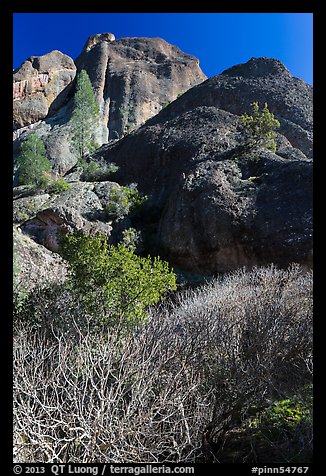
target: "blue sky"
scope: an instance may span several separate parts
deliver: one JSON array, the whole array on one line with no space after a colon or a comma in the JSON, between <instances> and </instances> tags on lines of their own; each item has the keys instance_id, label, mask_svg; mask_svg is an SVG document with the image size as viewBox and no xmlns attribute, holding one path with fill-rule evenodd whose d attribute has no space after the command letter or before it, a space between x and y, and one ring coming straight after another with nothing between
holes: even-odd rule
<instances>
[{"instance_id":1,"label":"blue sky","mask_svg":"<svg viewBox=\"0 0 326 476\"><path fill-rule=\"evenodd\" d=\"M201 68L209 78L234 65L248 61L252 57L265 56L280 59L295 77L300 77L312 85L313 77L313 13L308 13L14 13L14 33L13 43L14 49L13 67L17 68L24 60L33 55L41 55L57 49L75 59L81 51L88 37L96 33L112 32L117 39L124 37L160 37L177 46L185 52L194 55L199 59Z\"/></svg>"}]
</instances>

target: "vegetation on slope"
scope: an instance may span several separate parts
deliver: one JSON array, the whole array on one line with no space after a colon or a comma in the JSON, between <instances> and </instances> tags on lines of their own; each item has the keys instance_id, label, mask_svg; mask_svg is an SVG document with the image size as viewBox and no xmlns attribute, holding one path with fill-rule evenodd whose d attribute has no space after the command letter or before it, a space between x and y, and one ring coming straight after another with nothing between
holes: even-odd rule
<instances>
[{"instance_id":1,"label":"vegetation on slope","mask_svg":"<svg viewBox=\"0 0 326 476\"><path fill-rule=\"evenodd\" d=\"M90 321L79 322L71 315L71 327L62 329L56 325L58 314L66 314L70 304L65 294L58 293L55 309L50 307L45 294L34 295L34 309L46 309L46 318L38 329L17 319L14 336L14 398L15 456L17 461L62 462L211 462L290 463L311 461L312 303L312 274L294 266L285 271L272 267L238 271L196 289L177 294L174 298L151 308L149 320L122 335L118 327L91 328Z\"/></svg>"}]
</instances>

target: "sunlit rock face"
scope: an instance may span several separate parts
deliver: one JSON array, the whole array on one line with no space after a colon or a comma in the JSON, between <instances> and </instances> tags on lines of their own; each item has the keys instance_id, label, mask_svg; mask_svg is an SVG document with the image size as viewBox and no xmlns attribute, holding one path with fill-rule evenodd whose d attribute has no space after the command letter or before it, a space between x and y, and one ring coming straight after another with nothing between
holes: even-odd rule
<instances>
[{"instance_id":1,"label":"sunlit rock face","mask_svg":"<svg viewBox=\"0 0 326 476\"><path fill-rule=\"evenodd\" d=\"M73 60L62 53L55 51L40 57L31 57L14 72L14 139L17 143L14 148L15 152L20 142L32 131L37 132L45 142L48 156L56 173L63 175L76 164L77 159L72 150L69 123L73 102L76 70L86 69L101 110L101 120L94 139L99 146L111 140L116 140L137 128L188 89L206 79L196 58L183 52L178 48L159 38L125 38L116 40L112 32L92 35L87 41L80 56L76 59L76 67Z\"/></svg>"},{"instance_id":2,"label":"sunlit rock face","mask_svg":"<svg viewBox=\"0 0 326 476\"><path fill-rule=\"evenodd\" d=\"M77 69L85 69L88 73L98 100L101 106L104 123L107 125L109 139L116 139L138 127L185 91L206 79L206 77L200 68L198 59L181 51L180 49L160 38L124 38L116 40L112 33L93 35L88 39L82 53L76 60Z\"/></svg>"},{"instance_id":3,"label":"sunlit rock face","mask_svg":"<svg viewBox=\"0 0 326 476\"><path fill-rule=\"evenodd\" d=\"M18 129L22 127L27 126L45 118L48 114L50 107L53 102L66 87L71 83L75 76L76 72L76 67L72 59L59 51L55 50L43 56L32 56L28 59L14 72L13 79L13 117L14 121L13 125L14 129ZM61 101L61 105L65 100L62 94ZM61 107L58 100L57 108Z\"/></svg>"}]
</instances>

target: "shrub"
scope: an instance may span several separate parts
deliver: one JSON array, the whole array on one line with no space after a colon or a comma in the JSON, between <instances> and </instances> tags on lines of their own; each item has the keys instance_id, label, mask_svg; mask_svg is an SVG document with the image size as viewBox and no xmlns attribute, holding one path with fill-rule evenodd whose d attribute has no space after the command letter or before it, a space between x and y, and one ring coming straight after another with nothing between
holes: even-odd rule
<instances>
[{"instance_id":1,"label":"shrub","mask_svg":"<svg viewBox=\"0 0 326 476\"><path fill-rule=\"evenodd\" d=\"M190 462L201 455L201 435L209 421L210 409L210 394L202 395L200 375L181 365L180 358L183 354L182 344L172 335L171 346L161 348L162 337L159 325L154 333L145 331L122 338L113 333L79 334L74 338L57 331L53 340L46 339L41 331L18 325L15 330L14 345L14 395L13 399L14 453L17 462L107 462L117 463L172 462ZM168 335L164 332L163 342L167 344Z\"/></svg>"},{"instance_id":2,"label":"shrub","mask_svg":"<svg viewBox=\"0 0 326 476\"><path fill-rule=\"evenodd\" d=\"M274 267L253 269L249 274L240 270L225 277L220 283L214 281L195 291L188 291L173 315L174 321L181 324L180 331L189 335L189 344L195 349L196 359L191 363L197 370L201 366L206 376L205 380L208 387L215 385L216 397L210 430L206 436L214 448L223 447L225 441L229 441L228 435L232 430L241 426L251 413L263 409L269 405L269 400L276 400L292 393L311 381L312 363L312 277L310 273L304 273L299 266L292 266L287 271L278 270ZM196 349L204 341L204 350ZM260 453L259 457L263 460L264 456ZM223 450L219 456L224 457ZM194 328L189 332L189 326Z\"/></svg>"},{"instance_id":3,"label":"shrub","mask_svg":"<svg viewBox=\"0 0 326 476\"><path fill-rule=\"evenodd\" d=\"M272 450L276 457L283 457L283 461L291 463L302 464L312 462L312 427L313 423L312 418L312 384L303 386L299 393L286 398L274 401L250 421L250 427L252 431L251 441L262 451L267 448L270 452Z\"/></svg>"},{"instance_id":4,"label":"shrub","mask_svg":"<svg viewBox=\"0 0 326 476\"><path fill-rule=\"evenodd\" d=\"M260 111L258 102L254 102L251 104L252 110L252 115L244 114L241 117L242 123L244 127L246 147L256 147L260 146L272 150L274 153L276 150L276 144L275 140L276 136L275 129L280 128L280 123L269 110L266 101L262 111Z\"/></svg>"},{"instance_id":5,"label":"shrub","mask_svg":"<svg viewBox=\"0 0 326 476\"><path fill-rule=\"evenodd\" d=\"M301 425L312 417L312 402L307 402L300 400L296 395L295 397L274 401L273 405L264 410L261 414L259 420L256 424L258 427L263 428L263 431L268 434L268 437L274 441L281 437L287 436L292 433Z\"/></svg>"},{"instance_id":6,"label":"shrub","mask_svg":"<svg viewBox=\"0 0 326 476\"><path fill-rule=\"evenodd\" d=\"M51 193L58 194L62 193L70 189L71 185L63 178L61 177L56 180L54 180L50 183L48 187L48 191Z\"/></svg>"},{"instance_id":7,"label":"shrub","mask_svg":"<svg viewBox=\"0 0 326 476\"><path fill-rule=\"evenodd\" d=\"M168 262L161 261L158 257L152 259L135 255L131 247L127 247L122 244L115 246L108 244L108 240L102 233L95 236L85 235L79 231L74 233L61 236L61 254L68 262L71 270L70 285L73 292L82 297L85 311L99 319L105 325L119 325L124 328L136 325L143 321L147 317L146 309L149 305L159 302L165 292L176 289L176 282L174 272L169 270Z\"/></svg>"},{"instance_id":8,"label":"shrub","mask_svg":"<svg viewBox=\"0 0 326 476\"><path fill-rule=\"evenodd\" d=\"M13 390L15 458L18 462L111 462L118 463L171 462L178 463L227 462L231 459L226 450L233 450L234 462L285 463L293 456L293 431L287 434L289 445L285 447L283 440L270 441L265 438L263 448L259 438L247 439L249 446L244 445L243 427L257 413L256 421L274 422L274 409L279 404L283 422L288 411L297 419L295 438L304 462L309 462L311 441L307 437L311 423L309 415L309 399L300 393L304 386L311 383L312 323L312 275L295 266L285 270L256 268L249 272L238 271L194 290L188 290L150 309L150 319L134 332L122 335L114 327L108 332L93 333L75 326L75 332L64 332L54 327L51 340L39 329L31 328L18 322L14 329L14 381ZM62 296L61 311L69 313L70 301ZM45 301L41 292L35 305L44 313ZM263 431L262 425L252 431ZM273 449L273 453L266 452L268 447Z\"/></svg>"},{"instance_id":9,"label":"shrub","mask_svg":"<svg viewBox=\"0 0 326 476\"><path fill-rule=\"evenodd\" d=\"M47 159L45 146L41 138L35 133L31 133L25 141L21 143L19 153L17 159L17 165L18 181L19 185L29 185L41 188L47 186L49 178L45 175L51 171L51 162Z\"/></svg>"},{"instance_id":10,"label":"shrub","mask_svg":"<svg viewBox=\"0 0 326 476\"><path fill-rule=\"evenodd\" d=\"M122 186L111 191L108 203L104 208L105 213L110 217L116 219L121 219L125 216L129 214L138 212L148 197L140 194L135 184L128 186Z\"/></svg>"},{"instance_id":11,"label":"shrub","mask_svg":"<svg viewBox=\"0 0 326 476\"><path fill-rule=\"evenodd\" d=\"M88 162L85 160L81 160L80 163L83 169L83 172L81 178L85 181L105 181L109 179L115 173L116 173L119 168L118 166L112 163L106 163L102 157L99 161L91 160Z\"/></svg>"},{"instance_id":12,"label":"shrub","mask_svg":"<svg viewBox=\"0 0 326 476\"><path fill-rule=\"evenodd\" d=\"M104 206L104 211L107 216L112 219L117 219L117 220L121 219L129 213L131 204L130 203L123 187L113 189L110 193L109 199L105 207Z\"/></svg>"},{"instance_id":13,"label":"shrub","mask_svg":"<svg viewBox=\"0 0 326 476\"><path fill-rule=\"evenodd\" d=\"M144 195L143 195L139 192L137 188L137 184L133 183L127 187L123 187L123 189L127 197L130 204L130 207L129 212L131 213L135 213L139 211L148 198L148 196Z\"/></svg>"},{"instance_id":14,"label":"shrub","mask_svg":"<svg viewBox=\"0 0 326 476\"><path fill-rule=\"evenodd\" d=\"M28 292L24 286L20 277L20 266L18 260L17 250L14 245L13 252L13 316L14 320L18 315L20 317L28 298Z\"/></svg>"}]
</instances>

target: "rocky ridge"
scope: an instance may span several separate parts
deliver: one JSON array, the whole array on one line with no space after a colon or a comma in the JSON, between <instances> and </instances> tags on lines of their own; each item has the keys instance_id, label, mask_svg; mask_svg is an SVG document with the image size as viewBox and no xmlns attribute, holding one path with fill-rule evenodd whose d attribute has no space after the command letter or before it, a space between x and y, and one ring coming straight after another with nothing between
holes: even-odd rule
<instances>
[{"instance_id":1,"label":"rocky ridge","mask_svg":"<svg viewBox=\"0 0 326 476\"><path fill-rule=\"evenodd\" d=\"M167 107L151 120L148 124L154 124L168 120L196 107L205 106L212 106L229 112L238 116L250 111L250 104L257 100L261 103L267 102L269 108L280 122L281 126L279 132L288 139L292 147L299 149L309 158L313 158L313 88L301 79L293 77L289 71L279 60L263 57L261 58L253 58L243 65L237 65L224 71L219 75L210 78L193 88L181 97L171 107Z\"/></svg>"}]
</instances>

